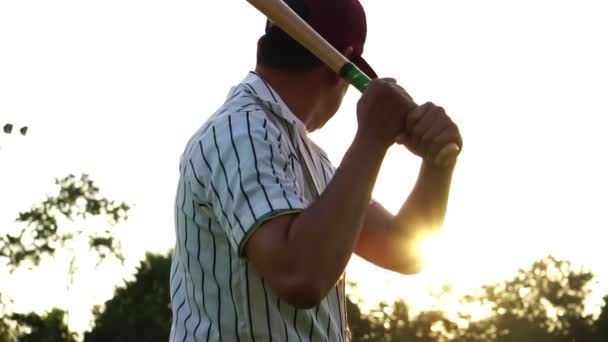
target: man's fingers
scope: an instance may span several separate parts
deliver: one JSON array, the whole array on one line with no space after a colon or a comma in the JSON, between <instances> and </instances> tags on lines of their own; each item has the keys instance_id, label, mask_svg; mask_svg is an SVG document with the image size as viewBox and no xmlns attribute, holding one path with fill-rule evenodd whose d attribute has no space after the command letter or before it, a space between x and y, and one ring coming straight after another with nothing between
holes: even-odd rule
<instances>
[{"instance_id":1,"label":"man's fingers","mask_svg":"<svg viewBox=\"0 0 608 342\"><path fill-rule=\"evenodd\" d=\"M433 119L428 115L434 104L428 102L415 108L409 112L406 118L406 133L411 137L415 137L418 132L419 132L421 127L425 127L429 125L429 119Z\"/></svg>"},{"instance_id":2,"label":"man's fingers","mask_svg":"<svg viewBox=\"0 0 608 342\"><path fill-rule=\"evenodd\" d=\"M443 118L435 116L434 120L429 127L424 127L422 133L421 131L422 136L419 142L423 147L427 147L434 143L439 137L441 133L445 130L449 128L451 122L447 121Z\"/></svg>"},{"instance_id":3,"label":"man's fingers","mask_svg":"<svg viewBox=\"0 0 608 342\"><path fill-rule=\"evenodd\" d=\"M446 113L444 109L430 102L428 102L415 108L407 114L405 128L402 135L397 138L396 142L404 145L415 154L427 160L434 160L440 151L446 146L451 143L456 143L460 148L462 145L462 140L458 128L452 121Z\"/></svg>"},{"instance_id":4,"label":"man's fingers","mask_svg":"<svg viewBox=\"0 0 608 342\"><path fill-rule=\"evenodd\" d=\"M359 133L381 141L388 144L392 144L400 133L403 132L404 123L408 114L416 105L402 88L396 84L396 80L387 78L373 80L358 102L357 105L357 115L359 127Z\"/></svg>"}]
</instances>

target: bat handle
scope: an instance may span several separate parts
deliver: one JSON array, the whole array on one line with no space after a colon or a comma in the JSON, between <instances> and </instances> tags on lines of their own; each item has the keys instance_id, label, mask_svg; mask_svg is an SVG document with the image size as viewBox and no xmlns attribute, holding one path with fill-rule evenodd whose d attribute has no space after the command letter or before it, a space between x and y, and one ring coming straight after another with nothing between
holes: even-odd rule
<instances>
[{"instance_id":1,"label":"bat handle","mask_svg":"<svg viewBox=\"0 0 608 342\"><path fill-rule=\"evenodd\" d=\"M455 143L450 143L445 145L435 157L433 161L435 166L442 167L446 167L454 165L457 159L460 152L459 146Z\"/></svg>"},{"instance_id":2,"label":"bat handle","mask_svg":"<svg viewBox=\"0 0 608 342\"><path fill-rule=\"evenodd\" d=\"M346 62L339 71L340 76L347 81L361 92L364 92L371 82L371 79L354 64L351 62Z\"/></svg>"}]
</instances>

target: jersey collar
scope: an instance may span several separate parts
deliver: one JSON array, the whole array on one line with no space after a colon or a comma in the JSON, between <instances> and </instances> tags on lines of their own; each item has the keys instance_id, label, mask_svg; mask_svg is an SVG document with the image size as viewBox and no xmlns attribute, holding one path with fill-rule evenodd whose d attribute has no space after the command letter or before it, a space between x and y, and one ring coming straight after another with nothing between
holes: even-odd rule
<instances>
[{"instance_id":1,"label":"jersey collar","mask_svg":"<svg viewBox=\"0 0 608 342\"><path fill-rule=\"evenodd\" d=\"M245 90L251 95L259 99L274 113L296 127L300 133L306 135L307 130L305 124L292 112L274 89L257 73L253 71L250 71L237 88ZM239 90L235 89L231 93Z\"/></svg>"}]
</instances>

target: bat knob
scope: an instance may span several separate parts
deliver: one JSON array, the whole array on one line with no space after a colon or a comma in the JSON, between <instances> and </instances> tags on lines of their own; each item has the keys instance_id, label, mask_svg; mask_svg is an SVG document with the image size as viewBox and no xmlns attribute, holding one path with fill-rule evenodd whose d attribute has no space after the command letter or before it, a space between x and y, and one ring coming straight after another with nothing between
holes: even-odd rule
<instances>
[{"instance_id":1,"label":"bat knob","mask_svg":"<svg viewBox=\"0 0 608 342\"><path fill-rule=\"evenodd\" d=\"M455 143L449 143L441 149L439 153L436 156L434 160L434 165L441 167L446 167L454 165L457 159L460 152L459 146Z\"/></svg>"}]
</instances>

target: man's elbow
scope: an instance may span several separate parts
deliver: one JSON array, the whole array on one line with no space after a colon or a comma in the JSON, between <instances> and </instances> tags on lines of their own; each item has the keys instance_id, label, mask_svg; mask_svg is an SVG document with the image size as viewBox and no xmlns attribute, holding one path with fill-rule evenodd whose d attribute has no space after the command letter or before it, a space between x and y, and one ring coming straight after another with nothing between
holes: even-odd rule
<instances>
[{"instance_id":1,"label":"man's elbow","mask_svg":"<svg viewBox=\"0 0 608 342\"><path fill-rule=\"evenodd\" d=\"M322 282L316 280L311 277L300 277L285 283L277 289L277 295L282 299L294 307L301 309L309 309L318 306L325 297L327 291L319 284Z\"/></svg>"},{"instance_id":2,"label":"man's elbow","mask_svg":"<svg viewBox=\"0 0 608 342\"><path fill-rule=\"evenodd\" d=\"M424 262L421 258L410 258L405 260L399 264L394 267L393 270L401 274L406 275L413 275L418 274L422 272L426 266Z\"/></svg>"},{"instance_id":3,"label":"man's elbow","mask_svg":"<svg viewBox=\"0 0 608 342\"><path fill-rule=\"evenodd\" d=\"M424 270L424 266L409 266L405 267L402 267L402 268L398 270L398 272L404 275L415 275L420 273Z\"/></svg>"}]
</instances>

